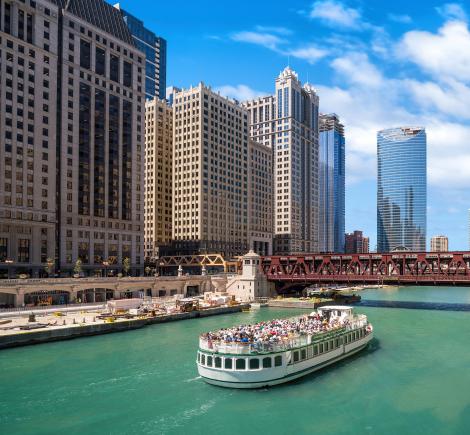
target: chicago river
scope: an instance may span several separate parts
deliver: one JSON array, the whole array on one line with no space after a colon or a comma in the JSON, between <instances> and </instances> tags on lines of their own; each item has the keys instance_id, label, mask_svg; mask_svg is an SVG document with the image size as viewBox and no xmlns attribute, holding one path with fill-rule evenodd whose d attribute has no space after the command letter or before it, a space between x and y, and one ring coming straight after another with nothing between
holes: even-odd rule
<instances>
[{"instance_id":1,"label":"chicago river","mask_svg":"<svg viewBox=\"0 0 470 435\"><path fill-rule=\"evenodd\" d=\"M195 362L199 334L207 330L279 317L287 317L306 312L293 309L264 308L256 311L150 326L146 329L0 351L0 426L5 434L145 433L154 434L264 433L281 434L294 433L447 434L466 433L470 424L470 388L468 340L470 333L469 312L357 307L355 311L365 313L374 325L376 337L369 348L357 356L295 382L278 387L249 391L223 389L206 384L198 377ZM362 298L416 301L470 303L470 289L454 287L403 287L398 290L365 290Z\"/></svg>"}]
</instances>

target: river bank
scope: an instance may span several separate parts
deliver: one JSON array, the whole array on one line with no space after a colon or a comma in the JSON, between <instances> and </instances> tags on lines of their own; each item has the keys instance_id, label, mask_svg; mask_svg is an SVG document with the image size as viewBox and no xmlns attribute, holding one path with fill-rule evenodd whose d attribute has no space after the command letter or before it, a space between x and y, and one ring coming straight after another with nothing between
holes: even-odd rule
<instances>
[{"instance_id":1,"label":"river bank","mask_svg":"<svg viewBox=\"0 0 470 435\"><path fill-rule=\"evenodd\" d=\"M91 312L79 314L78 322L74 316L72 324L59 324L62 318L56 318L57 325L44 324L44 328L40 328L32 330L28 330L6 329L0 330L0 349L72 339L82 337L106 334L136 329L155 324L206 317L217 315L236 313L248 308L248 305L238 305L234 306L210 308L196 311L181 313L177 313L134 319L117 319L110 323L96 317L96 313Z\"/></svg>"}]
</instances>

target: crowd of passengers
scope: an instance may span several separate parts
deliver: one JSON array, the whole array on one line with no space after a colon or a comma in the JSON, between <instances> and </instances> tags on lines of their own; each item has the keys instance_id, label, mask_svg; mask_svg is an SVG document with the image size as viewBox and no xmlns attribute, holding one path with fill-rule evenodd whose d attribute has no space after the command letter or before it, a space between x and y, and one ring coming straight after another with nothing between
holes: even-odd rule
<instances>
[{"instance_id":1,"label":"crowd of passengers","mask_svg":"<svg viewBox=\"0 0 470 435\"><path fill-rule=\"evenodd\" d=\"M335 318L328 319L317 313L309 316L304 316L293 319L276 319L262 322L252 325L240 325L235 327L222 329L215 332L209 332L201 336L208 341L210 346L212 342L239 343L252 344L259 345L268 343L271 344L281 343L290 339L303 335L312 335L333 330L340 327L346 326L347 320L342 322Z\"/></svg>"}]
</instances>

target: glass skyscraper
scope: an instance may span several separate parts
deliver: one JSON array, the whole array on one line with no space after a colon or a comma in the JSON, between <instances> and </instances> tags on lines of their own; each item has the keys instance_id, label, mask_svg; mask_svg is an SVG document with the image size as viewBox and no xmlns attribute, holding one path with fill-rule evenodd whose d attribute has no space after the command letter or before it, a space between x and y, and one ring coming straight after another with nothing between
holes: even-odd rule
<instances>
[{"instance_id":1,"label":"glass skyscraper","mask_svg":"<svg viewBox=\"0 0 470 435\"><path fill-rule=\"evenodd\" d=\"M146 57L146 69L145 92L146 99L152 99L156 96L160 99L165 99L166 87L166 59L167 45L166 40L160 37L145 27L143 22L126 11L121 8L118 3L114 6L119 9L131 33L135 43L138 49L145 53Z\"/></svg>"},{"instance_id":2,"label":"glass skyscraper","mask_svg":"<svg viewBox=\"0 0 470 435\"><path fill-rule=\"evenodd\" d=\"M377 136L378 166L377 219L378 252L386 252L407 249L414 251L425 251L426 247L426 147L426 133L423 127L400 127L379 131Z\"/></svg>"},{"instance_id":3,"label":"glass skyscraper","mask_svg":"<svg viewBox=\"0 0 470 435\"><path fill-rule=\"evenodd\" d=\"M345 236L345 145L344 128L336 114L321 114L319 118L319 127L320 131L319 138L319 248L321 252L335 252L340 253L344 252Z\"/></svg>"}]
</instances>

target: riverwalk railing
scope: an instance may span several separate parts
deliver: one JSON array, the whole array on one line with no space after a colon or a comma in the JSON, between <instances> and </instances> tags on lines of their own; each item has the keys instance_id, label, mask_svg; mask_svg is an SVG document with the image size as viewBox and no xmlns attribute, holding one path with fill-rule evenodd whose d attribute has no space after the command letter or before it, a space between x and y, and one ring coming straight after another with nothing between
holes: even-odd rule
<instances>
[{"instance_id":1,"label":"riverwalk railing","mask_svg":"<svg viewBox=\"0 0 470 435\"><path fill-rule=\"evenodd\" d=\"M94 302L90 303L81 303L65 304L49 305L27 306L7 308L1 308L0 313L21 312L26 312L46 310L55 310L59 311L65 308L83 308L85 309L91 307L104 307L106 303L102 302Z\"/></svg>"}]
</instances>

